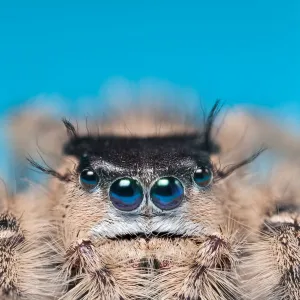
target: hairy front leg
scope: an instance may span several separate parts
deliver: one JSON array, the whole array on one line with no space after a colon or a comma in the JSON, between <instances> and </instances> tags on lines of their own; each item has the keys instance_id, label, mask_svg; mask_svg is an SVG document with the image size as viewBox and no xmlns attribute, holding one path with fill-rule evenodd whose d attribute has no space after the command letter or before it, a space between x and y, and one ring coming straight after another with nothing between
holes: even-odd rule
<instances>
[{"instance_id":1,"label":"hairy front leg","mask_svg":"<svg viewBox=\"0 0 300 300\"><path fill-rule=\"evenodd\" d=\"M45 218L42 219L37 210L33 205L30 212L30 200L27 194L15 199L8 199L0 211L0 299L19 299L30 300L57 299L61 291L61 284L57 281L56 266L57 262L53 256L54 253L48 243L46 236L51 231L51 227ZM21 202L25 197L25 207Z\"/></svg>"},{"instance_id":2,"label":"hairy front leg","mask_svg":"<svg viewBox=\"0 0 300 300\"><path fill-rule=\"evenodd\" d=\"M70 246L64 247L59 249L58 254L62 259L60 276L60 280L64 283L65 289L64 295L59 299L64 300L97 300L95 299L111 300L148 299L147 287L146 273L141 263L142 259L145 255L143 251L143 241L140 240L130 243L119 241L110 241L106 239L82 238L78 239L74 238L74 242L70 242Z\"/></svg>"},{"instance_id":3,"label":"hairy front leg","mask_svg":"<svg viewBox=\"0 0 300 300\"><path fill-rule=\"evenodd\" d=\"M249 255L245 260L243 267L244 283L245 288L248 293L248 299L279 300L293 300L300 299L300 227L299 208L293 205L285 207L284 211L279 211L267 218L261 228L261 231L256 240L246 248Z\"/></svg>"},{"instance_id":4,"label":"hairy front leg","mask_svg":"<svg viewBox=\"0 0 300 300\"><path fill-rule=\"evenodd\" d=\"M220 233L192 240L178 241L178 251L176 254L167 252L168 247L167 243L161 250L166 252L159 257L161 264L158 274L154 280L155 289L153 289L156 293L154 299L204 300L231 299L239 299L241 292L239 288L239 280L236 269L239 261L240 252L242 239L236 234Z\"/></svg>"}]
</instances>

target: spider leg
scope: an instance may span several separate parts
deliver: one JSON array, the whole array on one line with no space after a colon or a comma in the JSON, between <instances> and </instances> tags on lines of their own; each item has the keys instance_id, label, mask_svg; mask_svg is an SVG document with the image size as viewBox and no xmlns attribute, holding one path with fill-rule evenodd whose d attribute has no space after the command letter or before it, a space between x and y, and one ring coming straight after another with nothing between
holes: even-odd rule
<instances>
[{"instance_id":1,"label":"spider leg","mask_svg":"<svg viewBox=\"0 0 300 300\"><path fill-rule=\"evenodd\" d=\"M241 240L233 233L230 235L219 232L213 235L203 237L195 239L193 244L189 241L182 242L182 247L176 256L171 252L169 261L166 256L164 258L167 263L163 265L154 281L156 285L156 299L177 299L184 300L191 299L195 300L234 299L238 299L240 293L238 281L237 266L239 262Z\"/></svg>"},{"instance_id":2,"label":"spider leg","mask_svg":"<svg viewBox=\"0 0 300 300\"><path fill-rule=\"evenodd\" d=\"M300 299L300 290L299 286L300 282L300 222L299 213L297 209L293 211L285 211L274 214L265 220L260 233L255 241L249 245L247 250L250 255L245 260L243 267L243 275L246 279L244 284L249 295L249 299L284 300Z\"/></svg>"}]
</instances>

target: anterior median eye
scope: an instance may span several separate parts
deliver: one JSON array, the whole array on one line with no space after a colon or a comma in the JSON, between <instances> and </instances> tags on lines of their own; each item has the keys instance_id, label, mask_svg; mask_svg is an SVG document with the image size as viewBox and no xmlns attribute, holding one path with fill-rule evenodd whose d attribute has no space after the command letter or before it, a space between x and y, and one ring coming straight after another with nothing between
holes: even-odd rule
<instances>
[{"instance_id":1,"label":"anterior median eye","mask_svg":"<svg viewBox=\"0 0 300 300\"><path fill-rule=\"evenodd\" d=\"M159 208L163 210L169 210L174 209L180 205L183 199L184 195L184 190L183 186L179 180L173 177L162 177L155 182L150 191L150 196L154 204Z\"/></svg>"},{"instance_id":2,"label":"anterior median eye","mask_svg":"<svg viewBox=\"0 0 300 300\"><path fill-rule=\"evenodd\" d=\"M120 210L125 211L131 211L137 209L143 201L143 191L142 187L139 182L132 178L128 177L124 177L119 179L112 183L111 187L109 192L110 198L114 206Z\"/></svg>"},{"instance_id":3,"label":"anterior median eye","mask_svg":"<svg viewBox=\"0 0 300 300\"><path fill-rule=\"evenodd\" d=\"M203 188L207 187L211 183L213 178L213 174L211 169L207 167L200 167L194 172L193 177L194 182L200 187Z\"/></svg>"},{"instance_id":4,"label":"anterior median eye","mask_svg":"<svg viewBox=\"0 0 300 300\"><path fill-rule=\"evenodd\" d=\"M99 177L95 171L91 169L86 169L81 172L79 180L82 187L86 190L90 192L94 190L98 185L100 180Z\"/></svg>"}]
</instances>

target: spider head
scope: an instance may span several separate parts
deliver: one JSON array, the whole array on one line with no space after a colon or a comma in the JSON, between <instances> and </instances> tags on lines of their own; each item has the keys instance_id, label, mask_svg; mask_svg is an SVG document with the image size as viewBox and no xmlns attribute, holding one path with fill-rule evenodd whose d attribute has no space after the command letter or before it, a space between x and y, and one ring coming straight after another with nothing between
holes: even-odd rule
<instances>
[{"instance_id":1,"label":"spider head","mask_svg":"<svg viewBox=\"0 0 300 300\"><path fill-rule=\"evenodd\" d=\"M217 200L213 199L211 188L219 177L207 152L202 150L203 142L200 135L195 134L191 135L176 135L161 137L150 137L146 138L136 137L105 136L93 137L77 137L71 140L65 147L65 153L76 157L78 163L75 173L72 178L77 187L77 195L74 195L74 201L83 201L89 197L100 203L90 210L96 210L100 205L105 212L102 219L90 229L95 235L118 239L139 236L150 238L155 235L176 236L190 235L199 233L204 229L204 224L212 221L208 217L214 209ZM203 220L199 223L193 221L192 211L196 210L196 205L198 213L203 212Z\"/></svg>"},{"instance_id":2,"label":"spider head","mask_svg":"<svg viewBox=\"0 0 300 300\"><path fill-rule=\"evenodd\" d=\"M159 136L79 135L71 123L64 120L69 136L69 140L64 146L64 155L75 161L75 167L72 171L61 174L51 169L45 168L31 161L37 168L58 178L61 183L62 189L56 196L63 212L62 216L67 224L77 231L93 237L111 242L131 243L142 240L149 246L155 241L166 243L171 247L175 248L183 241L191 241L205 235L212 235L218 230L222 220L222 199L216 196L214 190L218 185L219 181L227 177L236 169L252 161L260 152L234 165L221 169L212 162L211 156L219 151L218 145L214 143L211 137L211 129L218 107L218 102L213 108L202 131L197 130L185 134L181 133Z\"/></svg>"}]
</instances>

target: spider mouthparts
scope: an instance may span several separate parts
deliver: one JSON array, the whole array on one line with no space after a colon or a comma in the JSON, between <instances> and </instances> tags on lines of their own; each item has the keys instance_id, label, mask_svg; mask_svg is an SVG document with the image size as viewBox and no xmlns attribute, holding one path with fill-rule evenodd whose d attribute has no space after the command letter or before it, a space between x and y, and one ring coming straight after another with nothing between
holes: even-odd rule
<instances>
[{"instance_id":1,"label":"spider mouthparts","mask_svg":"<svg viewBox=\"0 0 300 300\"><path fill-rule=\"evenodd\" d=\"M183 238L183 236L182 234L178 234L167 232L162 232L155 231L148 233L142 232L130 234L118 235L113 238L110 239L115 240L126 240L143 239L147 240L147 241L153 238L173 239L178 238Z\"/></svg>"}]
</instances>

